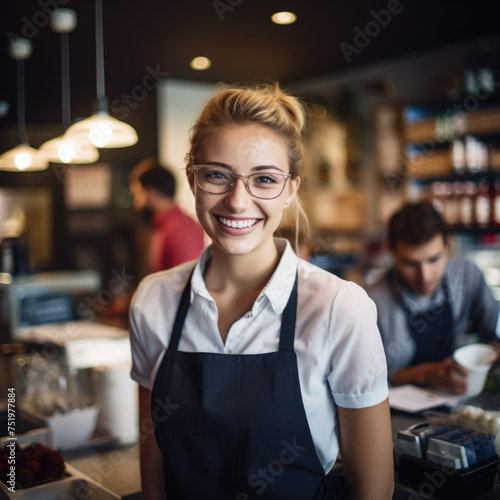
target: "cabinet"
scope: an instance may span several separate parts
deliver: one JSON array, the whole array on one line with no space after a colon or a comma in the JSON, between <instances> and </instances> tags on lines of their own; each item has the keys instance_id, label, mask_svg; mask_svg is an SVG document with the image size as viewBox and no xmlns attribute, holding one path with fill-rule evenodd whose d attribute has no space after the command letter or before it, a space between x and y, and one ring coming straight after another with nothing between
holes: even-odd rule
<instances>
[{"instance_id":1,"label":"cabinet","mask_svg":"<svg viewBox=\"0 0 500 500\"><path fill-rule=\"evenodd\" d=\"M402 111L402 138L404 165L403 171L409 193L417 191L419 195L429 197L441 212L452 230L482 234L500 232L500 99L493 94L466 95L461 101L450 103L431 103L406 106Z\"/></svg>"}]
</instances>

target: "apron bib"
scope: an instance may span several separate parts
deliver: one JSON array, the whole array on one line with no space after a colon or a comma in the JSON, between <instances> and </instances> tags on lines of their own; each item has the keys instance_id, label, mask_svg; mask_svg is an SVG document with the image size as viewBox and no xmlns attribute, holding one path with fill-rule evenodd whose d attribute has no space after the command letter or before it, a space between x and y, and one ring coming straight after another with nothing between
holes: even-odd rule
<instances>
[{"instance_id":1,"label":"apron bib","mask_svg":"<svg viewBox=\"0 0 500 500\"><path fill-rule=\"evenodd\" d=\"M278 352L252 355L229 355L216 353L182 352L177 350L185 318L190 304L191 282L189 278L178 309L168 349L165 353L153 386L151 407L152 415L161 414L158 409L168 404L176 406L165 418L154 422L156 438L163 457L165 488L167 500L336 500L341 498L343 478L325 476L323 468L317 456L304 408L300 389L296 354L293 347L297 302L297 276L292 293L283 313Z\"/></svg>"},{"instance_id":2,"label":"apron bib","mask_svg":"<svg viewBox=\"0 0 500 500\"><path fill-rule=\"evenodd\" d=\"M421 312L412 312L409 308L397 287L395 270L392 269L388 278L389 288L394 299L405 312L409 331L416 345L416 351L411 363L412 366L425 362L441 361L450 356L454 349L454 339L453 328L454 324L449 296L449 288L446 279L443 279L442 284L444 298L442 302L436 305L430 307L427 311Z\"/></svg>"}]
</instances>

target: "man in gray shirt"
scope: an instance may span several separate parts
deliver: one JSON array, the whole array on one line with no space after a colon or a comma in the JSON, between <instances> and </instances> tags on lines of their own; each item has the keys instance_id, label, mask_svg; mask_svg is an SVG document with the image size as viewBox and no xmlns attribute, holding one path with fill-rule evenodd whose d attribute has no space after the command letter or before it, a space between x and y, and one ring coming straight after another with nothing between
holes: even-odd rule
<instances>
[{"instance_id":1,"label":"man in gray shirt","mask_svg":"<svg viewBox=\"0 0 500 500\"><path fill-rule=\"evenodd\" d=\"M394 265L368 292L378 308L378 323L385 349L390 384L399 385L408 383L438 387L457 393L466 392L466 382L462 376L467 372L451 359L458 337L471 327L485 342L497 341L500 336L500 304L496 301L487 285L481 272L473 263L461 258L449 259L449 240L446 224L430 202L426 201L405 206L391 217L388 228L388 244L394 259Z\"/></svg>"}]
</instances>

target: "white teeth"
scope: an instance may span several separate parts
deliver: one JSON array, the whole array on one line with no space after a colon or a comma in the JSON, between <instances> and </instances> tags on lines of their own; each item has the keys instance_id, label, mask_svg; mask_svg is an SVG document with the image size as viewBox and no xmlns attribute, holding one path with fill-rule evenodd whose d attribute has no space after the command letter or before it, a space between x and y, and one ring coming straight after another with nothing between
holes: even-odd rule
<instances>
[{"instance_id":1,"label":"white teeth","mask_svg":"<svg viewBox=\"0 0 500 500\"><path fill-rule=\"evenodd\" d=\"M242 220L236 221L229 220L218 216L218 220L224 225L233 228L238 228L238 229L250 227L254 225L257 221L257 219Z\"/></svg>"}]
</instances>

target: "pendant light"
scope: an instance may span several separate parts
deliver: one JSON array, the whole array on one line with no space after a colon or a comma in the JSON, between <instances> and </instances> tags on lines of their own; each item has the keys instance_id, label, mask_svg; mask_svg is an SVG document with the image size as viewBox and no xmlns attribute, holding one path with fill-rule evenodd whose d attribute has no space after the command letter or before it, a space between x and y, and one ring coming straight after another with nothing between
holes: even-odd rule
<instances>
[{"instance_id":1,"label":"pendant light","mask_svg":"<svg viewBox=\"0 0 500 500\"><path fill-rule=\"evenodd\" d=\"M17 67L17 111L18 133L20 144L14 148L4 153L0 157L0 170L17 172L43 170L48 167L48 161L41 152L29 146L26 133L25 114L24 73L24 60L28 58L32 53L32 44L30 40L22 38L17 38L10 41L8 48L9 56L16 61Z\"/></svg>"},{"instance_id":2,"label":"pendant light","mask_svg":"<svg viewBox=\"0 0 500 500\"><path fill-rule=\"evenodd\" d=\"M53 31L61 34L61 48L62 102L62 117L63 127L65 131L69 128L71 122L70 99L69 43L69 33L75 29L77 24L77 18L75 10L59 8L52 11L50 24ZM92 163L98 160L99 153L96 147L90 142L88 138L82 135L79 137L75 135L71 136L65 134L46 142L39 148L48 160L55 163L76 164L85 164Z\"/></svg>"},{"instance_id":3,"label":"pendant light","mask_svg":"<svg viewBox=\"0 0 500 500\"><path fill-rule=\"evenodd\" d=\"M96 28L96 72L97 94L97 112L91 116L72 125L67 131L68 136L83 134L88 137L93 144L100 148L115 148L131 146L135 144L138 139L137 134L133 127L110 116L108 112L108 105L105 90L104 65L102 0L95 0Z\"/></svg>"}]
</instances>

